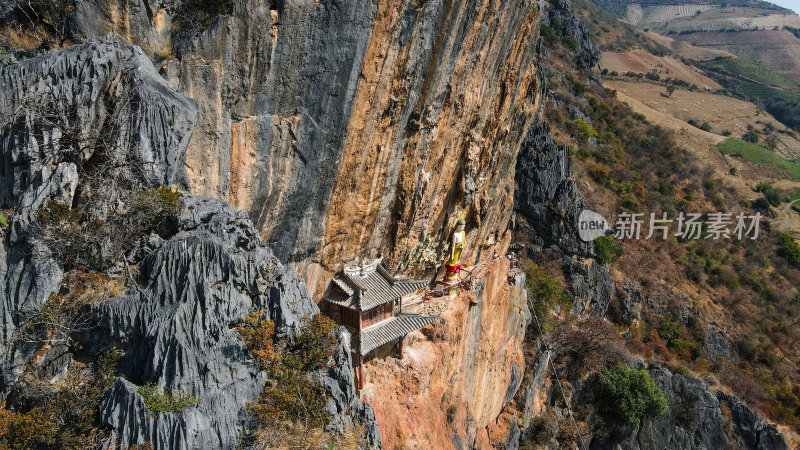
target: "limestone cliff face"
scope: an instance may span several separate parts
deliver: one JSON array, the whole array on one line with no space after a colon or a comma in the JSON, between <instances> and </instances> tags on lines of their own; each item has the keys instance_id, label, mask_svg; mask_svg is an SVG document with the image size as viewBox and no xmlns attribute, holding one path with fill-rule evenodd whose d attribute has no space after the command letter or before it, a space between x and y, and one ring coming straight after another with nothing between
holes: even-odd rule
<instances>
[{"instance_id":1,"label":"limestone cliff face","mask_svg":"<svg viewBox=\"0 0 800 450\"><path fill-rule=\"evenodd\" d=\"M130 249L115 255L106 239L93 238L109 277L121 286L120 292L96 293L93 302L80 308L81 326L72 326L72 314L62 309L40 329L31 314L72 282L64 275L65 260L42 230L41 212L56 204L87 206L94 227L102 227L101 219L121 214L131 191L172 184L180 171L197 110L194 102L170 89L141 50L114 34L25 61L0 66L0 143L4 168L0 173L0 204L14 209L0 243L0 392L4 407L23 412L30 408L24 388L33 379L52 386L78 371L85 373L80 363L93 360L100 352L113 351L119 358L114 386L103 393L97 416L108 433L101 448L123 448L147 442L160 449L238 449L243 434L253 426L245 405L257 398L267 379L233 327L252 312L261 311L275 323L277 332L288 336L300 330L302 322L319 311L298 275L280 262L262 241L247 214L222 200L183 194L171 226L134 237ZM328 430L340 433L363 424L363 439L370 448L379 446L380 436L371 407L360 402L353 386L350 353L340 344L328 367L309 372L327 391ZM180 391L197 397L196 405L159 412L149 409L139 388L147 383L169 392ZM53 339L53 329L63 330L64 338Z\"/></svg>"},{"instance_id":2,"label":"limestone cliff face","mask_svg":"<svg viewBox=\"0 0 800 450\"><path fill-rule=\"evenodd\" d=\"M521 142L536 119L542 98L536 61L540 4L526 0L495 2L484 0L299 1L251 0L233 2L231 15L218 16L210 27L202 31L175 30L180 5L172 1L105 2L77 1L75 35L91 36L115 30L141 46L162 64L162 73L178 91L199 102L198 125L188 146L183 184L194 193L226 199L249 212L257 227L281 260L293 262L314 292L330 274L352 259L381 253L396 268L426 236L435 244L444 240L456 215L467 214L470 242L493 245L508 229L513 200L514 165ZM472 260L483 246L472 245L465 256Z\"/></svg>"},{"instance_id":3,"label":"limestone cliff face","mask_svg":"<svg viewBox=\"0 0 800 450\"><path fill-rule=\"evenodd\" d=\"M543 99L537 56L540 5L529 0L400 0L361 2L353 0L235 1L229 14L219 15L206 28L181 29L187 1L159 0L77 0L71 24L73 36L88 38L116 32L142 48L171 88L191 99L193 127L166 184L175 184L193 194L225 200L248 212L254 227L280 262L290 262L307 282L311 296L293 279L300 292L277 293L260 303L231 292L219 307L235 306L206 324L190 314L198 298L213 301L205 271L250 274L250 261L229 265L227 253L215 251L213 231L198 241L186 230L151 249L152 296L179 282L180 278L158 281L182 271L160 273L155 267L181 263L193 274L185 295L165 295L161 307L120 297L97 310L106 332L127 344L126 360L147 368L146 376L128 383L119 379L102 404L102 419L125 445L152 440L168 447L169 436L179 435L175 448L232 447L243 425L239 414L263 381L238 352L201 379L185 357L212 355L231 338L228 327L253 308L288 297L296 301L285 308L296 318L315 310L310 300L332 272L353 259L382 254L390 268L403 268L407 274L426 271L408 258L425 246L440 253L457 216L467 218L466 266L496 246L501 255L510 240L517 153L540 113ZM431 337L408 342L406 361L376 360L371 366L398 364L407 368L383 373L376 367L367 367L376 389L364 399L379 402L376 414L387 448L396 444L434 448L483 446L499 442L495 422L518 388L525 367L521 349L529 317L522 274L508 279L507 261L492 265L473 291L456 298L443 314L441 324ZM144 414L134 383L150 382L202 395L205 402L186 414L155 418ZM379 438L369 409L346 388L327 390L335 401L328 406L339 420L360 415L373 442ZM245 217L229 210L223 239L233 254L240 251L227 231ZM183 334L218 336L218 340L199 348ZM349 372L332 377L328 387L350 386ZM196 245L199 260L182 256L180 245ZM157 347L137 346L143 335L153 336ZM398 398L411 398L419 408L410 413ZM237 395L213 394L214 389L233 389L244 386ZM261 239L248 234L247 239L262 254ZM233 280L234 288L248 292L250 284ZM188 333L172 332L176 322ZM411 420L420 431L401 426ZM228 411L214 419L215 407ZM161 348L177 350L165 356ZM175 306L182 314L167 313Z\"/></svg>"},{"instance_id":4,"label":"limestone cliff face","mask_svg":"<svg viewBox=\"0 0 800 450\"><path fill-rule=\"evenodd\" d=\"M509 442L509 426L497 426L498 418L506 405L511 401L520 385L524 368L522 347L526 328L530 320L524 276L518 273L509 275L508 261L500 260L490 266L486 274L476 285L474 291L464 293L450 300L433 331L415 332L406 339L403 361L391 356L373 360L366 364L366 383L363 398L373 405L385 448L489 448Z\"/></svg>"}]
</instances>

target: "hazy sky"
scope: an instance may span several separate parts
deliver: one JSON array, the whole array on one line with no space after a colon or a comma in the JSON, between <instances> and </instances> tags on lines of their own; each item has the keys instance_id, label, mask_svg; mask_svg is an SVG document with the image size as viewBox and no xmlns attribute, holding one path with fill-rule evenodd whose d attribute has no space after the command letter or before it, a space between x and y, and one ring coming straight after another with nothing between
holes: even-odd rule
<instances>
[{"instance_id":1,"label":"hazy sky","mask_svg":"<svg viewBox=\"0 0 800 450\"><path fill-rule=\"evenodd\" d=\"M767 0L773 3L777 4L783 7L789 8L800 14L800 0Z\"/></svg>"}]
</instances>

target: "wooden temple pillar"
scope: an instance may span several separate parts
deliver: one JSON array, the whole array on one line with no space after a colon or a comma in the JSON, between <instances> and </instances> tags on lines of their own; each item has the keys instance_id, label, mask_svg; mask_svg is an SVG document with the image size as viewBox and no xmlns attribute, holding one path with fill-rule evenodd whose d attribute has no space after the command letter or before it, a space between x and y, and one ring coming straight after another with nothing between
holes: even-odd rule
<instances>
[{"instance_id":1,"label":"wooden temple pillar","mask_svg":"<svg viewBox=\"0 0 800 450\"><path fill-rule=\"evenodd\" d=\"M404 335L399 337L399 359L402 360L403 358L403 352L404 338L405 336Z\"/></svg>"},{"instance_id":2,"label":"wooden temple pillar","mask_svg":"<svg viewBox=\"0 0 800 450\"><path fill-rule=\"evenodd\" d=\"M358 389L359 391L363 390L364 386L364 382L363 361L363 355L359 354L358 380Z\"/></svg>"}]
</instances>

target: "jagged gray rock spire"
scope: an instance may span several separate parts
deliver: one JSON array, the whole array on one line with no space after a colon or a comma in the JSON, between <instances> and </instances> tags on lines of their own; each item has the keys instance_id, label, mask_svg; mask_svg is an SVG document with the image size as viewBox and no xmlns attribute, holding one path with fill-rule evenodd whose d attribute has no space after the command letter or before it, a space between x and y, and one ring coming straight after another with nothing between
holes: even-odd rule
<instances>
[{"instance_id":1,"label":"jagged gray rock spire","mask_svg":"<svg viewBox=\"0 0 800 450\"><path fill-rule=\"evenodd\" d=\"M63 274L50 249L37 236L35 221L37 211L50 200L73 205L81 176L104 161L125 160L125 169L104 170L101 174L112 188L99 192L110 202L126 195L121 183L141 189L174 183L183 166L180 162L196 120L197 108L193 101L171 90L142 51L118 36L108 35L63 50L58 53L0 66L0 142L2 162L0 166L0 205L15 209L9 228L9 236L0 249L0 347L5 359L2 375L5 388L11 383L35 348L10 345L21 313L37 308L59 288Z\"/></svg>"},{"instance_id":2,"label":"jagged gray rock spire","mask_svg":"<svg viewBox=\"0 0 800 450\"><path fill-rule=\"evenodd\" d=\"M579 67L585 70L590 71L597 68L601 61L601 53L598 47L592 39L591 33L587 30L585 26L574 14L573 9L572 0L551 0L546 14L542 16L543 25L554 26L560 23L562 36L569 36L575 39L578 45L574 50L575 56L575 64Z\"/></svg>"},{"instance_id":3,"label":"jagged gray rock spire","mask_svg":"<svg viewBox=\"0 0 800 450\"><path fill-rule=\"evenodd\" d=\"M593 243L580 240L578 230L578 218L585 205L585 201L579 193L575 181L571 179L571 168L568 147L557 144L550 133L550 126L545 122L541 122L532 129L522 144L516 165L516 179L518 188L515 192L515 209L530 219L536 235L536 244L544 247L555 245L562 249L565 253L583 256L594 256Z\"/></svg>"},{"instance_id":4,"label":"jagged gray rock spire","mask_svg":"<svg viewBox=\"0 0 800 450\"><path fill-rule=\"evenodd\" d=\"M179 233L161 243L140 262L142 289L124 297L99 304L96 309L101 325L91 342L118 342L124 351L122 371L127 379L119 378L100 406L102 421L114 429L112 439L121 447L151 441L159 448L236 448L246 425L246 403L256 398L265 380L249 353L243 350L234 325L253 311L264 310L275 323L278 333L291 334L298 331L304 318L318 313L318 309L309 296L303 283L294 272L284 267L258 237L248 216L224 201L185 195L183 210L179 217ZM348 353L340 349L333 370L312 375L332 394L326 409L333 417L332 426L340 432L352 424L352 416L370 421L367 434L379 443L380 435L370 408L359 403L353 387ZM202 398L197 406L180 412L154 413L146 409L135 384L153 383L166 390L191 394Z\"/></svg>"},{"instance_id":5,"label":"jagged gray rock spire","mask_svg":"<svg viewBox=\"0 0 800 450\"><path fill-rule=\"evenodd\" d=\"M580 240L578 230L578 218L585 205L585 201L578 191L575 181L571 179L571 171L568 147L557 145L546 122L541 122L531 130L522 145L516 164L516 176L517 188L514 194L515 210L528 221L523 230L530 238L535 247L539 249L546 248L562 261L562 266L568 282L569 293L574 303L574 315L589 311L598 316L605 315L615 291L615 285L609 274L608 268L595 261L588 265L576 261L573 256L588 258L595 256L594 243Z\"/></svg>"},{"instance_id":6,"label":"jagged gray rock spire","mask_svg":"<svg viewBox=\"0 0 800 450\"><path fill-rule=\"evenodd\" d=\"M788 450L788 446L784 438L777 428L775 424L765 424L756 413L742 403L737 397L718 391L717 396L720 402L726 402L731 410L731 420L733 431L735 448L750 448L758 450Z\"/></svg>"},{"instance_id":7,"label":"jagged gray rock spire","mask_svg":"<svg viewBox=\"0 0 800 450\"><path fill-rule=\"evenodd\" d=\"M247 215L223 201L183 195L176 228L170 234L145 236L127 258L127 263L140 269L136 286L120 297L93 304L91 312L98 326L77 336L88 354L115 346L122 351L121 376L104 396L100 412L103 423L113 429L105 447L118 448L149 441L159 448L180 449L235 448L240 444L241 432L250 424L245 405L256 398L266 380L232 328L252 311L263 310L276 324L277 332L290 335L299 329L304 319L319 312L297 274L282 265L261 241ZM15 330L24 311L37 308L60 287L64 272L55 257L35 232L37 211L50 200L73 205L98 159L127 161L126 168L102 173L110 184L93 214L104 215L102 207L124 199L130 191L182 183L184 153L196 120L197 104L171 90L139 48L113 34L45 56L0 67L0 111L3 115L0 143L4 152L0 172L0 202L15 209L8 240L0 248L0 345L3 351L1 396L8 394L24 364L41 346L16 343ZM332 415L330 429L340 431L356 422L365 424L367 445L380 448L380 435L372 409L359 401L352 386L349 353L339 348L334 368L314 374L330 394L327 409ZM182 411L157 413L147 410L137 388L146 383L200 397L199 403ZM48 373L64 373L73 357L42 357Z\"/></svg>"}]
</instances>

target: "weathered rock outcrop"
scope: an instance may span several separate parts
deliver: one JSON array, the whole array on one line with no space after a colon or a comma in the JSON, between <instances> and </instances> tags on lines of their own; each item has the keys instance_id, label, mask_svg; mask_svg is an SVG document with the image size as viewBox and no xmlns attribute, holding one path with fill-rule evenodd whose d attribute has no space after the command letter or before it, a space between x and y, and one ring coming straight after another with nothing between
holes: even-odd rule
<instances>
[{"instance_id":1,"label":"weathered rock outcrop","mask_svg":"<svg viewBox=\"0 0 800 450\"><path fill-rule=\"evenodd\" d=\"M525 220L520 222L520 228L531 239L532 247L528 250L537 254L542 248L549 249L552 258L561 260L569 291L574 303L575 315L588 311L600 316L604 315L615 293L615 287L607 268L594 260L594 246L592 242L584 242L578 237L578 218L586 203L578 192L575 181L571 179L571 173L568 147L558 145L550 134L549 126L543 122L533 128L523 143L516 165L515 209Z\"/></svg>"},{"instance_id":2,"label":"weathered rock outcrop","mask_svg":"<svg viewBox=\"0 0 800 450\"><path fill-rule=\"evenodd\" d=\"M729 448L728 439L723 428L724 420L719 408L719 403L716 397L701 380L685 375L675 374L666 369L655 367L649 370L655 381L657 387L664 391L668 401L668 410L661 416L654 419L644 419L635 432L621 441L622 448L637 449L651 448L655 445L665 448L700 449L720 449Z\"/></svg>"},{"instance_id":3,"label":"weathered rock outcrop","mask_svg":"<svg viewBox=\"0 0 800 450\"><path fill-rule=\"evenodd\" d=\"M772 424L764 424L755 412L743 404L734 396L726 394L722 392L717 392L718 401L727 403L731 410L731 421L733 430L735 437L735 446L742 448L747 448L759 450L788 450L788 446L783 437L778 431L776 426Z\"/></svg>"},{"instance_id":4,"label":"weathered rock outcrop","mask_svg":"<svg viewBox=\"0 0 800 450\"><path fill-rule=\"evenodd\" d=\"M387 263L398 266L425 237L438 244L444 240L457 214L467 214L470 243L465 258L470 261L496 243L508 229L512 203L514 161L522 140L538 116L541 94L536 56L540 3L527 0L496 2L485 0L434 1L398 0L375 2L336 1L298 2L255 0L232 2L230 15L218 16L207 29L169 31L179 13L177 1L103 2L77 1L74 35L90 36L116 30L148 50L173 86L199 103L198 128L187 150L185 185L194 193L231 200L235 206L249 210L256 226L281 260L293 262L313 292L336 270L351 259L382 253Z\"/></svg>"},{"instance_id":5,"label":"weathered rock outcrop","mask_svg":"<svg viewBox=\"0 0 800 450\"><path fill-rule=\"evenodd\" d=\"M643 296L640 289L632 283L626 282L623 287L624 292L620 294L620 299L618 315L619 322L628 325L636 324L640 318L643 305Z\"/></svg>"},{"instance_id":6,"label":"weathered rock outcrop","mask_svg":"<svg viewBox=\"0 0 800 450\"><path fill-rule=\"evenodd\" d=\"M182 169L181 157L195 123L196 105L192 101L172 91L155 70L143 52L116 36L107 36L54 54L0 67L0 110L2 117L0 136L3 163L0 172L0 200L3 206L14 209L7 240L3 241L0 268L0 346L6 350L6 370L2 371L7 383L13 379L31 349L5 348L12 339L21 313L38 307L59 288L63 272L50 249L41 239L35 222L37 211L51 199L72 206L78 190L102 199L105 206L125 197L132 185L139 189L172 184ZM91 194L81 184L81 177L102 176L112 188ZM103 217L104 209L100 208L98 216Z\"/></svg>"},{"instance_id":7,"label":"weathered rock outcrop","mask_svg":"<svg viewBox=\"0 0 800 450\"><path fill-rule=\"evenodd\" d=\"M645 419L635 431L621 441L620 445L624 448L639 449L658 447L689 449L718 449L737 448L783 450L788 448L783 437L774 425L764 424L755 413L744 405L735 397L719 392L715 396L704 382L691 376L678 374L654 365L649 369L658 387L664 391L668 400L668 408L665 414L655 419ZM734 442L730 442L724 430L726 418L721 413L720 402L726 402L731 410L733 426L731 432ZM601 445L595 448L605 448Z\"/></svg>"},{"instance_id":8,"label":"weathered rock outcrop","mask_svg":"<svg viewBox=\"0 0 800 450\"><path fill-rule=\"evenodd\" d=\"M145 257L143 261L130 261L140 266L140 288L121 298L100 303L96 306L100 329L87 341L98 343L106 339L118 342L124 353L120 369L127 380L140 384L153 383L169 391L189 393L203 398L198 406L181 413L151 414L144 406L140 397L127 381L119 380L101 407L102 420L114 429L112 437L123 446L146 442L158 443L160 448L231 448L237 445L242 428L246 402L256 398L264 379L241 348L238 336L232 325L245 318L250 311L265 310L281 333L299 327L303 317L318 312L296 275L283 267L265 246L261 245L248 218L229 204L220 201L187 197L180 219L179 232Z\"/></svg>"},{"instance_id":9,"label":"weathered rock outcrop","mask_svg":"<svg viewBox=\"0 0 800 450\"><path fill-rule=\"evenodd\" d=\"M721 358L725 358L734 363L738 363L738 358L735 356L725 331L713 325L708 325L706 337L703 349L704 354L711 360L717 360Z\"/></svg>"},{"instance_id":10,"label":"weathered rock outcrop","mask_svg":"<svg viewBox=\"0 0 800 450\"><path fill-rule=\"evenodd\" d=\"M226 202L187 196L180 217L179 232L156 248L141 261L130 261L141 266L140 288L121 298L101 303L96 306L100 327L86 342L116 342L125 353L120 368L126 379L118 379L101 406L101 417L113 430L112 439L122 446L152 441L159 448L233 448L237 446L246 423L246 403L256 398L265 380L250 357L241 347L241 342L233 326L253 311L264 310L275 323L278 333L291 333L298 330L304 317L309 317L319 312L297 275L284 267L260 241L247 215ZM334 418L333 424L342 431L344 426L353 426L351 416L369 414L355 394L350 370L332 369L332 373L321 373L316 376L332 395L327 408ZM187 393L201 398L198 406L179 412L155 413L148 411L132 382L139 384L152 383L168 391ZM335 357L337 367L350 367L348 353L341 350ZM373 421L370 431L380 439Z\"/></svg>"},{"instance_id":11,"label":"weathered rock outcrop","mask_svg":"<svg viewBox=\"0 0 800 450\"><path fill-rule=\"evenodd\" d=\"M568 285L568 292L574 304L572 313L576 316L587 312L601 317L605 315L615 294L615 284L610 275L608 267L599 263L593 259L584 259L573 256L565 255L562 259L562 266Z\"/></svg>"},{"instance_id":12,"label":"weathered rock outcrop","mask_svg":"<svg viewBox=\"0 0 800 450\"><path fill-rule=\"evenodd\" d=\"M593 449L692 449L703 450L737 448L768 449L782 450L787 448L785 441L774 425L765 425L754 412L739 402L738 398L719 392L715 395L704 381L691 376L675 373L654 363L648 369L657 387L663 391L668 401L668 407L664 414L656 418L643 418L639 424L632 426L602 420L596 413L599 399L592 400L594 387L590 382L592 378L575 380L574 384L567 384L565 390L571 398L572 409L586 414L586 406L592 407L595 412L581 417L595 432L585 437L592 440L586 443ZM540 351L534 365L535 375L530 377L522 396L518 396L518 406L522 406L520 445L534 441L538 431L533 429L531 418L546 411L552 416L559 416L565 419L568 413L561 399L561 393L550 373L550 352ZM720 407L722 401L730 407L733 427L726 434L726 419ZM557 439L551 439L546 448L561 448ZM631 361L638 368L646 368L642 361ZM732 437L736 442L728 441Z\"/></svg>"}]
</instances>

